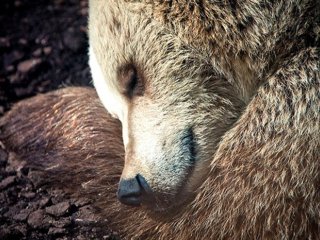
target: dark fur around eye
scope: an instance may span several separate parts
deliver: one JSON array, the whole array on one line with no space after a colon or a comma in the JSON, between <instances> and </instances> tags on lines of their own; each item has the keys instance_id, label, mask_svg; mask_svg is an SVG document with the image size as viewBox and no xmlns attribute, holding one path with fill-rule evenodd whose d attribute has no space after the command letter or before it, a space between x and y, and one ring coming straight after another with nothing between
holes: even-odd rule
<instances>
[{"instance_id":1,"label":"dark fur around eye","mask_svg":"<svg viewBox=\"0 0 320 240\"><path fill-rule=\"evenodd\" d=\"M140 72L134 64L127 64L120 67L119 68L117 74L119 83L121 87L122 91L123 94L130 98L132 98L135 96L142 96L144 93L144 84L141 72Z\"/></svg>"},{"instance_id":2,"label":"dark fur around eye","mask_svg":"<svg viewBox=\"0 0 320 240\"><path fill-rule=\"evenodd\" d=\"M183 153L184 159L188 161L193 164L195 163L196 159L196 142L195 140L194 133L191 127L189 128L188 128L182 132L181 141L181 149Z\"/></svg>"}]
</instances>

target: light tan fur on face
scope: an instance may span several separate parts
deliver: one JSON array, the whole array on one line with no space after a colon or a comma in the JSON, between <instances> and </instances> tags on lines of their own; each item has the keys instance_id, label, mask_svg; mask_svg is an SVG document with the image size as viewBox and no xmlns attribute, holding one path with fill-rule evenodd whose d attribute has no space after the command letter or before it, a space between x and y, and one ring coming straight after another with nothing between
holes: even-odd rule
<instances>
[{"instance_id":1,"label":"light tan fur on face","mask_svg":"<svg viewBox=\"0 0 320 240\"><path fill-rule=\"evenodd\" d=\"M206 168L201 167L212 158L216 145L220 139L221 134L236 120L241 108L241 101L235 97L234 89L226 80L217 67L205 58L195 49L189 47L178 37L152 19L125 9L117 2L108 3L104 1L96 1L91 3L90 34L90 54L93 60L91 62L94 80L99 95L106 107L113 112L118 112L122 115L117 117L122 121L126 154L125 166L122 175L122 179L128 179L140 174L145 178L154 192L166 197L162 202L167 201L171 208L175 197L184 187L186 192L193 192L203 177L199 177L198 172L202 172L201 176L205 176ZM145 90L143 96L135 96L131 99L122 94L120 81L117 75L118 69L127 64L132 64L139 69L139 78L144 80ZM194 130L196 150L195 162L190 162L183 151L182 140L184 132L189 129ZM103 72L97 78L96 68ZM205 127L210 124L216 126L209 130ZM211 138L208 148L207 138ZM196 69L189 66L197 66Z\"/></svg>"}]
</instances>

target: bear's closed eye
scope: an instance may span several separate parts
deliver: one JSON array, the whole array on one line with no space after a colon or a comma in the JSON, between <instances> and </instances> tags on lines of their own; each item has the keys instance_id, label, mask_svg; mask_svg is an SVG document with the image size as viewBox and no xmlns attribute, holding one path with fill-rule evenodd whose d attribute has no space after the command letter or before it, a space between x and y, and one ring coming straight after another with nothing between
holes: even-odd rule
<instances>
[{"instance_id":1,"label":"bear's closed eye","mask_svg":"<svg viewBox=\"0 0 320 240\"><path fill-rule=\"evenodd\" d=\"M125 64L118 68L117 76L122 90L122 92L126 97L131 98L135 96L142 96L144 93L144 85L143 80L136 67L134 64Z\"/></svg>"}]
</instances>

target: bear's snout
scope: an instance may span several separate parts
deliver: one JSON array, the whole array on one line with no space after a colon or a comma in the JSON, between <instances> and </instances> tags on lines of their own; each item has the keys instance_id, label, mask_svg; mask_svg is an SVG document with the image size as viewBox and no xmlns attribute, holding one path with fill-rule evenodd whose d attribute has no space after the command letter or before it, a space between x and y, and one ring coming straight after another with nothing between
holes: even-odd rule
<instances>
[{"instance_id":1,"label":"bear's snout","mask_svg":"<svg viewBox=\"0 0 320 240\"><path fill-rule=\"evenodd\" d=\"M146 201L145 200L152 191L147 182L143 176L137 173L136 177L128 179L121 179L119 183L117 195L118 198L121 203L132 206L140 206L142 202Z\"/></svg>"}]
</instances>

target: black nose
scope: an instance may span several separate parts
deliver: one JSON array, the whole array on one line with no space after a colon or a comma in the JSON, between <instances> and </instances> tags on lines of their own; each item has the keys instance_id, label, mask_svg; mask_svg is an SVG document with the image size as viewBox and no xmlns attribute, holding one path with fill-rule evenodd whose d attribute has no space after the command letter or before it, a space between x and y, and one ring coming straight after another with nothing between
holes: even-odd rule
<instances>
[{"instance_id":1,"label":"black nose","mask_svg":"<svg viewBox=\"0 0 320 240\"><path fill-rule=\"evenodd\" d=\"M151 192L151 190L145 179L139 174L134 178L128 179L121 179L119 184L117 196L120 202L127 205L133 206L137 206L141 205L142 202L146 195Z\"/></svg>"}]
</instances>

